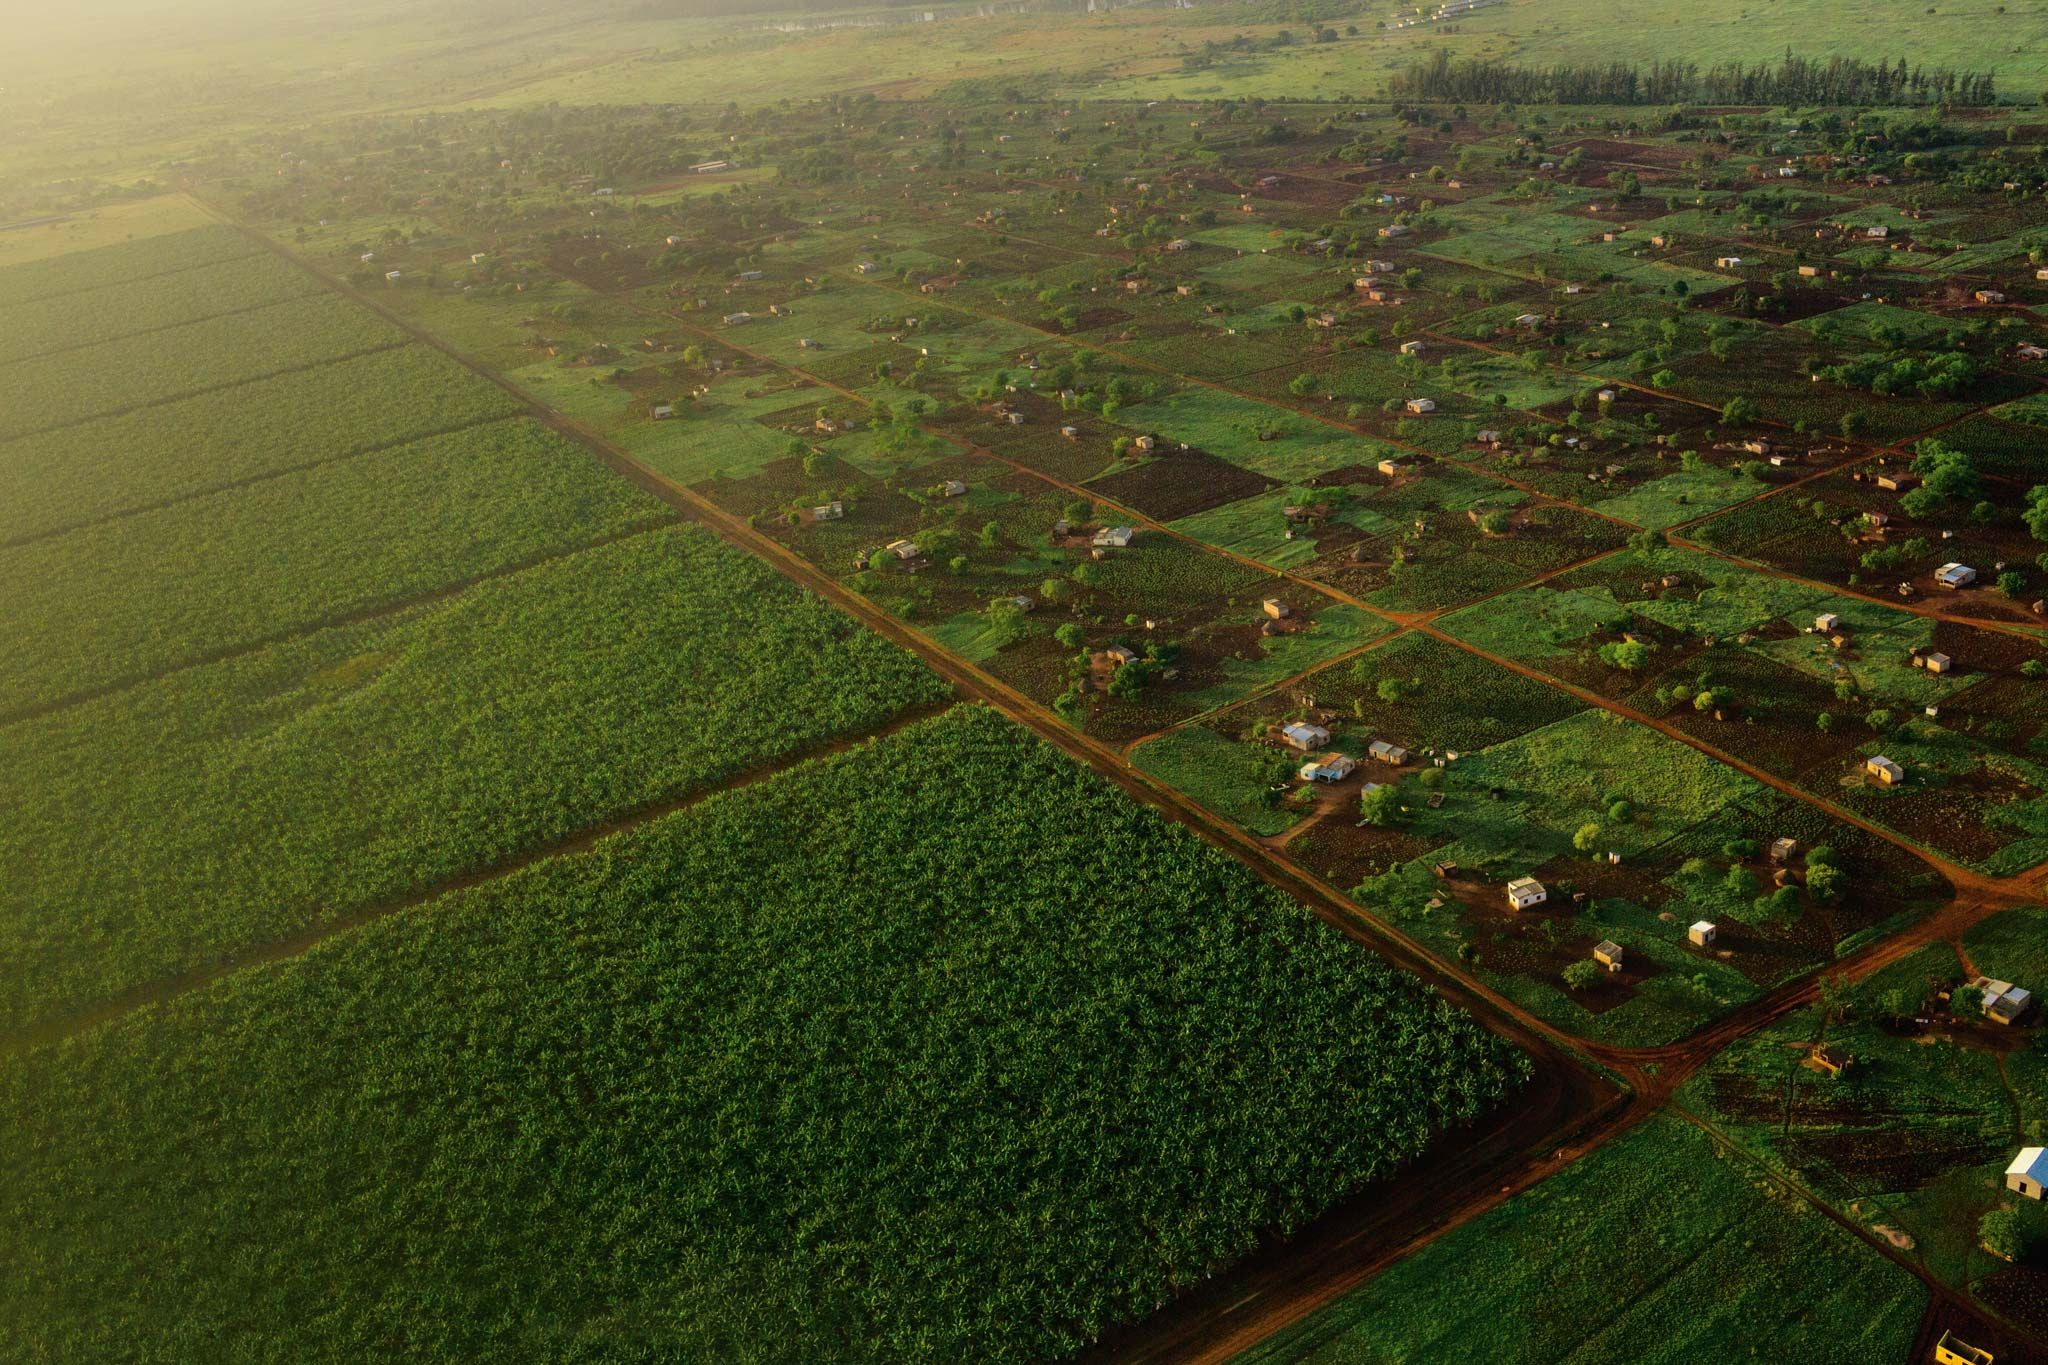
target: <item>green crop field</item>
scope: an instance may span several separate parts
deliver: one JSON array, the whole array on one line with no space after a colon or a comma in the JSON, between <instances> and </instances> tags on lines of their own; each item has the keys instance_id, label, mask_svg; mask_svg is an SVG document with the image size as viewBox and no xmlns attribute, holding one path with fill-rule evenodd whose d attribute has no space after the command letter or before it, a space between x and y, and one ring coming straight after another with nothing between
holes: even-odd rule
<instances>
[{"instance_id":1,"label":"green crop field","mask_svg":"<svg viewBox=\"0 0 2048 1365\"><path fill-rule=\"evenodd\" d=\"M14 438L399 345L404 336L388 324L332 294L321 294L0 366L0 439Z\"/></svg>"},{"instance_id":2,"label":"green crop field","mask_svg":"<svg viewBox=\"0 0 2048 1365\"><path fill-rule=\"evenodd\" d=\"M114 417L73 425L0 444L0 540L13 541L60 531L113 516L503 417L516 410L516 400L432 350L411 345L301 370Z\"/></svg>"},{"instance_id":3,"label":"green crop field","mask_svg":"<svg viewBox=\"0 0 2048 1365\"><path fill-rule=\"evenodd\" d=\"M1290 1231L1359 1183L1393 1175L1443 1127L1481 1117L1514 1091L1526 1064L1504 1044L1368 957L1232 863L988 712L960 710L853 753L796 768L575 856L427 905L0 1070L0 1163L15 1229L0 1252L3 1332L35 1353L74 1358L117 1349L191 1358L226 1352L253 1315L273 1349L302 1360L412 1350L436 1356L922 1361L1033 1361L1066 1353L1253 1249L1262 1230ZM227 1240L265 1254L221 1255Z\"/></svg>"},{"instance_id":4,"label":"green crop field","mask_svg":"<svg viewBox=\"0 0 2048 1365\"><path fill-rule=\"evenodd\" d=\"M1464 1358L1501 1362L1685 1362L1746 1357L1759 1340L1801 1360L1846 1365L1906 1359L1927 1297L1925 1288L1818 1214L1795 1203L1691 1125L1660 1117L1392 1267L1369 1285L1243 1356L1247 1361L1355 1365L1379 1361Z\"/></svg>"},{"instance_id":5,"label":"green crop field","mask_svg":"<svg viewBox=\"0 0 2048 1365\"><path fill-rule=\"evenodd\" d=\"M0 959L9 965L0 1028L64 1017L151 982L359 910L399 899L838 735L864 731L945 691L912 660L699 530L684 528L651 532L479 585L437 604L304 637L0 729L7 808L0 858L12 872L0 897ZM111 850L102 834L113 828L132 831ZM744 659L744 686L726 674Z\"/></svg>"},{"instance_id":6,"label":"green crop field","mask_svg":"<svg viewBox=\"0 0 2048 1365\"><path fill-rule=\"evenodd\" d=\"M321 292L322 287L313 277L272 255L264 254L0 307L0 364L48 353L68 351L137 334L150 333L220 315L243 312Z\"/></svg>"},{"instance_id":7,"label":"green crop field","mask_svg":"<svg viewBox=\"0 0 2048 1365\"><path fill-rule=\"evenodd\" d=\"M0 643L0 712L11 713L111 687L412 600L673 518L670 509L617 478L583 450L530 421L516 419L398 446L0 551L0 589L13 603Z\"/></svg>"}]
</instances>

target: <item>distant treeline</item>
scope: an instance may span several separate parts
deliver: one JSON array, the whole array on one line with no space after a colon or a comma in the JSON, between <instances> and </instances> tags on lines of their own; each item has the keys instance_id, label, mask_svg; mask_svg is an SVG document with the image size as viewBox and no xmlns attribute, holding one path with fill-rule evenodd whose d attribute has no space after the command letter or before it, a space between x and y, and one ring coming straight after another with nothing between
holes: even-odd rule
<instances>
[{"instance_id":1,"label":"distant treeline","mask_svg":"<svg viewBox=\"0 0 2048 1365\"><path fill-rule=\"evenodd\" d=\"M1453 61L1441 50L1429 62L1416 64L1390 78L1388 94L1395 99L1447 102L1591 105L1905 105L1928 104L1985 105L1996 103L1993 73L1910 68L1904 58L1893 64L1838 57L1820 63L1788 54L1778 64L1719 63L1703 71L1694 63L1662 60L1643 67L1617 62L1603 65L1534 67L1482 60Z\"/></svg>"}]
</instances>

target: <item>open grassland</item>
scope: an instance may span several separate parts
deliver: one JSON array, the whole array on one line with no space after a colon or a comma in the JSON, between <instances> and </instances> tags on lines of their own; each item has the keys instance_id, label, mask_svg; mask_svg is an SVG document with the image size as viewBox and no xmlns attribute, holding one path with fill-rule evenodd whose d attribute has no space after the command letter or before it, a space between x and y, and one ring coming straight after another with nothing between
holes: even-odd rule
<instances>
[{"instance_id":1,"label":"open grassland","mask_svg":"<svg viewBox=\"0 0 2048 1365\"><path fill-rule=\"evenodd\" d=\"M409 345L285 374L130 413L0 443L0 542L43 535L291 470L305 468L512 414L518 400L434 351Z\"/></svg>"},{"instance_id":2,"label":"open grassland","mask_svg":"<svg viewBox=\"0 0 2048 1365\"><path fill-rule=\"evenodd\" d=\"M394 447L0 551L0 593L11 603L0 638L0 715L133 682L173 668L405 602L478 578L672 519L671 509L608 471L587 452L531 421L515 419Z\"/></svg>"},{"instance_id":3,"label":"open grassland","mask_svg":"<svg viewBox=\"0 0 2048 1365\"><path fill-rule=\"evenodd\" d=\"M472 1359L1028 1362L1061 1356L1253 1249L1261 1230L1290 1231L1360 1184L1392 1175L1444 1129L1481 1117L1517 1089L1522 1057L1217 853L990 712L964 708L884 740L716 797L646 828L346 934L308 952L0 1066L0 1177L12 1231L0 1246L0 1334L48 1357L218 1357L258 1321L269 1349L302 1362L405 1353ZM1573 1246L1593 1256L1645 1236L1649 1200L1679 1200L1701 1228L1744 1216L1816 1267L1822 1252L1757 1212L1749 1191L1666 1170L1639 1192L1636 1217L1586 1198L1599 1237ZM1820 1298L1828 1328L1872 1283L1861 1266ZM1889 1341L1891 1313L1847 1339ZM1764 1285L1714 1319L1763 1309Z\"/></svg>"},{"instance_id":4,"label":"open grassland","mask_svg":"<svg viewBox=\"0 0 2048 1365\"><path fill-rule=\"evenodd\" d=\"M1250 1362L1356 1365L1427 1359L1483 1360L1501 1365L1588 1365L1612 1361L1685 1363L1746 1358L1757 1343L1814 1365L1856 1365L1905 1359L1926 1302L1925 1289L1815 1211L1786 1196L1691 1125L1658 1117L1403 1261L1346 1298L1239 1357Z\"/></svg>"},{"instance_id":5,"label":"open grassland","mask_svg":"<svg viewBox=\"0 0 2048 1365\"><path fill-rule=\"evenodd\" d=\"M479 585L433 606L314 634L0 729L0 862L11 870L0 896L0 957L9 986L0 1005L0 1029L69 1016L132 989L351 913L398 899L837 736L864 731L946 690L911 659L698 529L661 529Z\"/></svg>"},{"instance_id":6,"label":"open grassland","mask_svg":"<svg viewBox=\"0 0 2048 1365\"><path fill-rule=\"evenodd\" d=\"M318 295L0 366L0 439L12 438L398 345L404 334L337 295Z\"/></svg>"}]
</instances>

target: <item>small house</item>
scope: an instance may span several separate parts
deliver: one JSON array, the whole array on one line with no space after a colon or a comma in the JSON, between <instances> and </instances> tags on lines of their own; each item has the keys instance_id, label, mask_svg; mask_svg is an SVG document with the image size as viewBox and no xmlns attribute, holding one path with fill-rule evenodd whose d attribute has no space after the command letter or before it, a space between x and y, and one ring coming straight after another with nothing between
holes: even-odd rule
<instances>
[{"instance_id":1,"label":"small house","mask_svg":"<svg viewBox=\"0 0 2048 1365\"><path fill-rule=\"evenodd\" d=\"M834 500L828 503L812 507L811 512L813 520L818 522L842 519L844 515L844 505L842 500Z\"/></svg>"},{"instance_id":2,"label":"small house","mask_svg":"<svg viewBox=\"0 0 2048 1365\"><path fill-rule=\"evenodd\" d=\"M1882 785L1891 786L1901 784L1905 779L1905 772L1899 764L1884 756L1874 756L1866 760L1865 771Z\"/></svg>"},{"instance_id":3,"label":"small house","mask_svg":"<svg viewBox=\"0 0 2048 1365\"><path fill-rule=\"evenodd\" d=\"M1795 839L1788 837L1781 837L1774 840L1769 849L1769 859L1774 864L1784 864L1789 862L1796 853L1798 844Z\"/></svg>"},{"instance_id":4,"label":"small house","mask_svg":"<svg viewBox=\"0 0 2048 1365\"><path fill-rule=\"evenodd\" d=\"M1395 477L1404 472L1405 466L1398 460L1394 458L1386 458L1379 461L1376 467L1379 473L1390 478Z\"/></svg>"},{"instance_id":5,"label":"small house","mask_svg":"<svg viewBox=\"0 0 2048 1365\"><path fill-rule=\"evenodd\" d=\"M1816 632L1826 634L1834 632L1840 621L1839 614L1829 612L1817 615L1814 621L1814 628Z\"/></svg>"},{"instance_id":6,"label":"small house","mask_svg":"<svg viewBox=\"0 0 2048 1365\"><path fill-rule=\"evenodd\" d=\"M1547 902L1548 890L1533 877L1523 877L1508 881L1506 888L1506 896L1511 909L1519 912Z\"/></svg>"},{"instance_id":7,"label":"small house","mask_svg":"<svg viewBox=\"0 0 2048 1365\"><path fill-rule=\"evenodd\" d=\"M1974 582L1978 573L1972 568L1958 562L1950 562L1942 566L1936 571L1935 580L1940 586L1952 590L1958 590Z\"/></svg>"},{"instance_id":8,"label":"small house","mask_svg":"<svg viewBox=\"0 0 2048 1365\"><path fill-rule=\"evenodd\" d=\"M1077 427L1070 425L1061 426L1060 433L1064 439L1070 440L1074 440L1078 439L1079 431Z\"/></svg>"},{"instance_id":9,"label":"small house","mask_svg":"<svg viewBox=\"0 0 2048 1365\"><path fill-rule=\"evenodd\" d=\"M1722 269L1732 269L1740 267L1743 263L1743 259L1738 256L1724 256L1716 258L1716 267Z\"/></svg>"},{"instance_id":10,"label":"small house","mask_svg":"<svg viewBox=\"0 0 2048 1365\"><path fill-rule=\"evenodd\" d=\"M1688 930L1688 939L1692 944L1703 947L1711 946L1716 940L1718 931L1716 924L1703 920L1694 923Z\"/></svg>"},{"instance_id":11,"label":"small house","mask_svg":"<svg viewBox=\"0 0 2048 1365\"><path fill-rule=\"evenodd\" d=\"M2008 1166L2006 1173L2006 1188L2027 1197L2039 1201L2044 1199L2044 1184L2048 1184L2048 1149L2036 1146L2022 1149Z\"/></svg>"},{"instance_id":12,"label":"small house","mask_svg":"<svg viewBox=\"0 0 2048 1365\"><path fill-rule=\"evenodd\" d=\"M1437 406L1433 400L1425 398L1409 399L1405 405L1405 410L1412 415L1424 415L1434 412Z\"/></svg>"},{"instance_id":13,"label":"small house","mask_svg":"<svg viewBox=\"0 0 2048 1365\"><path fill-rule=\"evenodd\" d=\"M2014 1024L2028 1012L2033 1002L2031 992L2010 982L1979 976L1971 983L1981 992L1983 1012L1987 1018L2004 1025Z\"/></svg>"},{"instance_id":14,"label":"small house","mask_svg":"<svg viewBox=\"0 0 2048 1365\"><path fill-rule=\"evenodd\" d=\"M1304 721L1297 721L1284 726L1281 731L1282 740L1291 747L1304 752L1320 748L1329 742L1330 733L1325 727Z\"/></svg>"},{"instance_id":15,"label":"small house","mask_svg":"<svg viewBox=\"0 0 2048 1365\"><path fill-rule=\"evenodd\" d=\"M1155 450L1157 443L1155 436L1147 434L1136 437L1133 443L1135 449L1148 452Z\"/></svg>"},{"instance_id":16,"label":"small house","mask_svg":"<svg viewBox=\"0 0 2048 1365\"><path fill-rule=\"evenodd\" d=\"M1013 410L1004 414L1007 424L1014 426L1023 424L1026 416L1020 411Z\"/></svg>"},{"instance_id":17,"label":"small house","mask_svg":"<svg viewBox=\"0 0 2048 1365\"><path fill-rule=\"evenodd\" d=\"M1118 667L1137 662L1140 656L1130 648L1120 644L1111 646L1103 652L1106 660Z\"/></svg>"},{"instance_id":18,"label":"small house","mask_svg":"<svg viewBox=\"0 0 2048 1365\"><path fill-rule=\"evenodd\" d=\"M1337 782L1351 776L1357 766L1356 761L1347 755L1337 752L1330 752L1302 766L1299 772L1300 778L1309 781Z\"/></svg>"},{"instance_id":19,"label":"small house","mask_svg":"<svg viewBox=\"0 0 2048 1365\"><path fill-rule=\"evenodd\" d=\"M1395 766L1403 765L1408 760L1408 751L1402 747L1383 740L1373 740L1368 747L1368 755L1375 761Z\"/></svg>"},{"instance_id":20,"label":"small house","mask_svg":"<svg viewBox=\"0 0 2048 1365\"><path fill-rule=\"evenodd\" d=\"M1418 340L1411 340L1401 343L1398 349L1400 354L1410 356L1419 356L1424 351L1424 344Z\"/></svg>"},{"instance_id":21,"label":"small house","mask_svg":"<svg viewBox=\"0 0 2048 1365\"><path fill-rule=\"evenodd\" d=\"M1977 303L1985 305L1999 305L2006 302L2006 295L1999 291L1987 289L1975 291L1974 298Z\"/></svg>"},{"instance_id":22,"label":"small house","mask_svg":"<svg viewBox=\"0 0 2048 1365\"><path fill-rule=\"evenodd\" d=\"M885 551L901 562L907 563L918 558L921 553L920 547L910 540L900 539L885 546Z\"/></svg>"},{"instance_id":23,"label":"small house","mask_svg":"<svg viewBox=\"0 0 2048 1365\"><path fill-rule=\"evenodd\" d=\"M1951 656L1939 651L1929 651L1918 656L1915 662L1931 674L1946 674L1952 670L1953 663Z\"/></svg>"},{"instance_id":24,"label":"small house","mask_svg":"<svg viewBox=\"0 0 2048 1365\"><path fill-rule=\"evenodd\" d=\"M764 272L757 270L748 270L737 273L736 281L745 283L758 282L764 278Z\"/></svg>"},{"instance_id":25,"label":"small house","mask_svg":"<svg viewBox=\"0 0 2048 1365\"><path fill-rule=\"evenodd\" d=\"M1798 267L1798 276L1805 278L1816 278L1819 273L1819 267L1812 265L1802 265Z\"/></svg>"},{"instance_id":26,"label":"small house","mask_svg":"<svg viewBox=\"0 0 2048 1365\"><path fill-rule=\"evenodd\" d=\"M1262 601L1262 612L1268 617L1274 620L1281 620L1291 616L1291 608L1282 600L1275 598L1267 598Z\"/></svg>"},{"instance_id":27,"label":"small house","mask_svg":"<svg viewBox=\"0 0 2048 1365\"><path fill-rule=\"evenodd\" d=\"M392 270L385 273L385 278L388 283L395 283L402 279L402 271L398 270Z\"/></svg>"},{"instance_id":28,"label":"small house","mask_svg":"<svg viewBox=\"0 0 2048 1365\"><path fill-rule=\"evenodd\" d=\"M949 479L942 484L941 489L942 495L947 498L964 496L968 490L966 483L957 479Z\"/></svg>"},{"instance_id":29,"label":"small house","mask_svg":"<svg viewBox=\"0 0 2048 1365\"><path fill-rule=\"evenodd\" d=\"M1908 492L1918 485L1918 480L1909 474L1898 472L1880 472L1874 476L1875 485L1883 491L1896 492Z\"/></svg>"},{"instance_id":30,"label":"small house","mask_svg":"<svg viewBox=\"0 0 2048 1365\"><path fill-rule=\"evenodd\" d=\"M657 405L653 407L651 415L653 420L659 421L672 419L675 415L673 405Z\"/></svg>"},{"instance_id":31,"label":"small house","mask_svg":"<svg viewBox=\"0 0 2048 1365\"><path fill-rule=\"evenodd\" d=\"M1602 965L1611 973L1619 973L1623 968L1625 952L1621 946L1610 940L1603 940L1595 946L1592 952L1593 959Z\"/></svg>"},{"instance_id":32,"label":"small house","mask_svg":"<svg viewBox=\"0 0 2048 1365\"><path fill-rule=\"evenodd\" d=\"M1165 251L1177 253L1184 252L1192 248L1194 244L1191 240L1184 238L1176 238L1166 243Z\"/></svg>"},{"instance_id":33,"label":"small house","mask_svg":"<svg viewBox=\"0 0 2048 1365\"><path fill-rule=\"evenodd\" d=\"M1848 1052L1832 1044L1821 1043L1811 1046L1803 1065L1830 1077L1839 1077L1850 1068L1854 1059Z\"/></svg>"},{"instance_id":34,"label":"small house","mask_svg":"<svg viewBox=\"0 0 2048 1365\"><path fill-rule=\"evenodd\" d=\"M1130 545L1134 536L1133 528L1126 526L1102 528L1092 538L1093 548L1125 548Z\"/></svg>"},{"instance_id":35,"label":"small house","mask_svg":"<svg viewBox=\"0 0 2048 1365\"><path fill-rule=\"evenodd\" d=\"M745 310L725 315L722 320L725 326L735 326L742 325L751 321L753 315Z\"/></svg>"},{"instance_id":36,"label":"small house","mask_svg":"<svg viewBox=\"0 0 2048 1365\"><path fill-rule=\"evenodd\" d=\"M1443 860L1434 863L1432 870L1436 878L1448 880L1454 878L1459 870L1459 866L1455 861Z\"/></svg>"}]
</instances>

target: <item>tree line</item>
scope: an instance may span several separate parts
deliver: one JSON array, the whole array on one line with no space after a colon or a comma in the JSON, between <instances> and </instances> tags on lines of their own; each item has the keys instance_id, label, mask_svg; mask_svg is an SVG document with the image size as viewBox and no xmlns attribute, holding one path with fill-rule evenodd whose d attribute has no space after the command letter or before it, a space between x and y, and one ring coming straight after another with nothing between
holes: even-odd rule
<instances>
[{"instance_id":1,"label":"tree line","mask_svg":"<svg viewBox=\"0 0 2048 1365\"><path fill-rule=\"evenodd\" d=\"M1657 60L1645 67L1623 62L1589 65L1522 66L1496 60L1453 60L1441 51L1390 78L1388 92L1393 99L1493 103L1592 105L1724 104L1729 105L1988 105L1997 102L1993 73L1910 67L1902 56L1895 64L1840 57L1819 61L1788 54L1777 64L1718 63L1703 70L1694 62Z\"/></svg>"}]
</instances>

